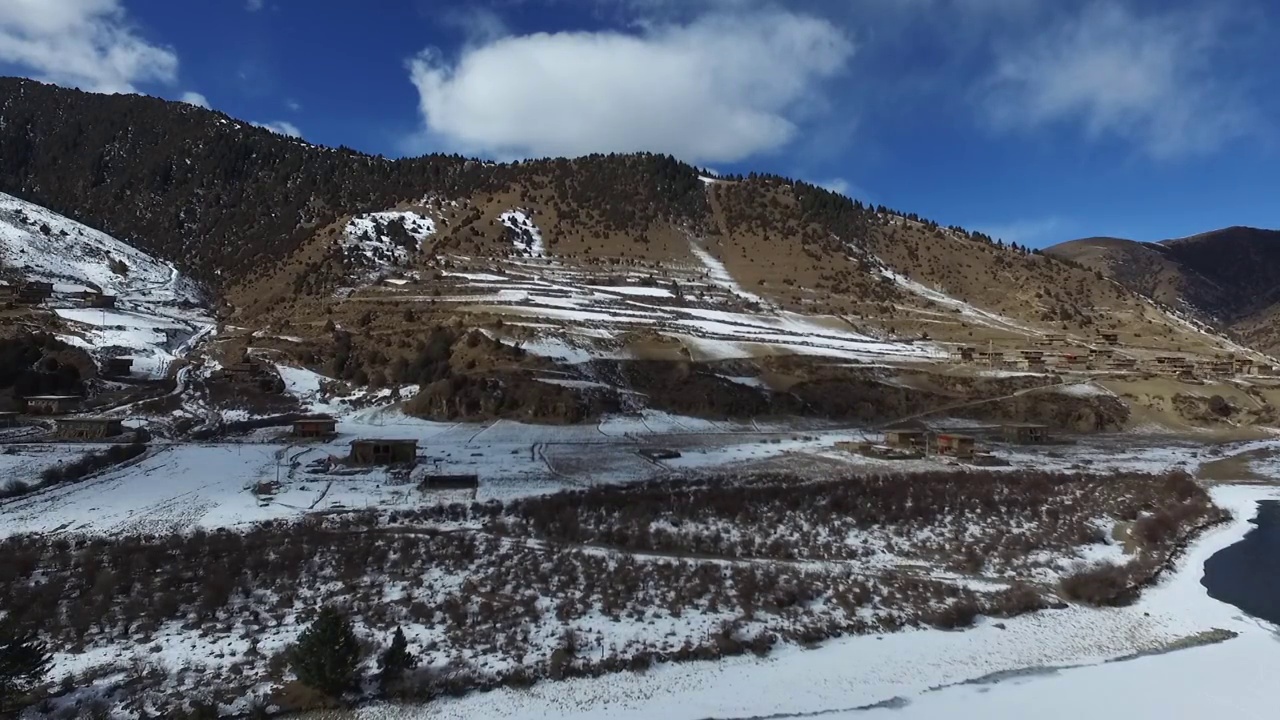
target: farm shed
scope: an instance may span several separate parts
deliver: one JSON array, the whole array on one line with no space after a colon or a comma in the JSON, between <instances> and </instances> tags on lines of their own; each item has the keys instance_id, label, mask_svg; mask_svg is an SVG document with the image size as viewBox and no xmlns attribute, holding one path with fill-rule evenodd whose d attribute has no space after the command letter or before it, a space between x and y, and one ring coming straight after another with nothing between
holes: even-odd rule
<instances>
[{"instance_id":1,"label":"farm shed","mask_svg":"<svg viewBox=\"0 0 1280 720\"><path fill-rule=\"evenodd\" d=\"M1002 429L1004 438L1007 442L1021 444L1042 444L1048 441L1048 428L1044 425L1024 423L1005 424Z\"/></svg>"},{"instance_id":2,"label":"farm shed","mask_svg":"<svg viewBox=\"0 0 1280 720\"><path fill-rule=\"evenodd\" d=\"M64 438L86 440L100 439L116 437L125 433L121 419L91 417L93 418L64 418L57 421L57 434Z\"/></svg>"},{"instance_id":3,"label":"farm shed","mask_svg":"<svg viewBox=\"0 0 1280 720\"><path fill-rule=\"evenodd\" d=\"M416 463L417 449L417 440L389 439L362 439L352 441L348 462L353 465L362 466L412 464Z\"/></svg>"},{"instance_id":4,"label":"farm shed","mask_svg":"<svg viewBox=\"0 0 1280 720\"><path fill-rule=\"evenodd\" d=\"M81 396L69 395L46 395L44 396L31 396L24 399L26 413L34 415L60 415L67 414L80 408L82 400Z\"/></svg>"},{"instance_id":5,"label":"farm shed","mask_svg":"<svg viewBox=\"0 0 1280 720\"><path fill-rule=\"evenodd\" d=\"M474 489L478 488L479 482L478 474L432 474L424 477L418 486L420 491L439 490Z\"/></svg>"},{"instance_id":6,"label":"farm shed","mask_svg":"<svg viewBox=\"0 0 1280 720\"><path fill-rule=\"evenodd\" d=\"M676 450L668 448L643 448L638 451L641 456L651 460L663 460L680 458L682 456L680 452Z\"/></svg>"},{"instance_id":7,"label":"farm shed","mask_svg":"<svg viewBox=\"0 0 1280 720\"><path fill-rule=\"evenodd\" d=\"M319 416L295 420L292 425L292 436L300 438L318 438L336 435L336 419L329 416Z\"/></svg>"}]
</instances>

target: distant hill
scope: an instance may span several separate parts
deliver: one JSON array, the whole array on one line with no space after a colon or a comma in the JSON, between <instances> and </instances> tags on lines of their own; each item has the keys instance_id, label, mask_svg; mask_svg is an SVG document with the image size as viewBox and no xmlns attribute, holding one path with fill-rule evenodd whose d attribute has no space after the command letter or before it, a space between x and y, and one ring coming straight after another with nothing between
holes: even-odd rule
<instances>
[{"instance_id":1,"label":"distant hill","mask_svg":"<svg viewBox=\"0 0 1280 720\"><path fill-rule=\"evenodd\" d=\"M1046 254L1095 270L1136 292L1169 306L1183 309L1222 330L1231 332L1252 345L1275 353L1280 347L1280 231L1240 227L1232 227L1183 238L1150 243L1113 238L1091 238L1069 241L1047 249Z\"/></svg>"}]
</instances>

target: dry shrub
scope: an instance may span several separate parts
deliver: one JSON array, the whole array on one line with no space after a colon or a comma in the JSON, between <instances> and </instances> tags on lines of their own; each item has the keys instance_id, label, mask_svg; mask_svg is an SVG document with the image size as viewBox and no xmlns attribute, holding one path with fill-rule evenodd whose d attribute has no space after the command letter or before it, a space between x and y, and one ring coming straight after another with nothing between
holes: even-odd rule
<instances>
[{"instance_id":1,"label":"dry shrub","mask_svg":"<svg viewBox=\"0 0 1280 720\"><path fill-rule=\"evenodd\" d=\"M949 630L970 627L974 624L981 611L977 604L972 600L965 598L956 601L938 610L926 615L924 619L930 625L939 629Z\"/></svg>"},{"instance_id":2,"label":"dry shrub","mask_svg":"<svg viewBox=\"0 0 1280 720\"><path fill-rule=\"evenodd\" d=\"M1129 567L1106 563L1101 563L1080 570L1064 577L1060 583L1060 589L1064 597L1070 600L1096 606L1117 606L1129 604L1135 599L1136 593L1131 581L1131 572Z\"/></svg>"}]
</instances>

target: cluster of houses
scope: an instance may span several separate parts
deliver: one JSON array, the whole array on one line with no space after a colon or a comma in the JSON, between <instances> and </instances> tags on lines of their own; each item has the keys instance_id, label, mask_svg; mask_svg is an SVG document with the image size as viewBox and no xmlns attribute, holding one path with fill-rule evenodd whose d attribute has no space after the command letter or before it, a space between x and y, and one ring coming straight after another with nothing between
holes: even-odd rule
<instances>
[{"instance_id":1,"label":"cluster of houses","mask_svg":"<svg viewBox=\"0 0 1280 720\"><path fill-rule=\"evenodd\" d=\"M1280 368L1256 362L1246 357L1226 354L1210 358L1194 358L1172 355L1160 355L1146 361L1119 352L1116 348L1121 344L1117 332L1099 332L1093 347L1072 347L1064 334L1049 333L1036 338L1031 349L1008 351L961 346L951 351L950 361L960 364L972 364L994 368L1041 372L1050 370L1069 371L1101 370L1119 372L1145 371L1190 379L1198 377L1226 377L1246 375L1280 375ZM1043 348L1060 348L1051 351Z\"/></svg>"},{"instance_id":2,"label":"cluster of houses","mask_svg":"<svg viewBox=\"0 0 1280 720\"><path fill-rule=\"evenodd\" d=\"M42 281L24 281L17 283L0 282L0 304L11 304L40 305L48 301L58 294L68 299L77 301L85 307L100 308L115 308L116 297L89 289L78 289L63 293L58 293L53 283Z\"/></svg>"},{"instance_id":3,"label":"cluster of houses","mask_svg":"<svg viewBox=\"0 0 1280 720\"><path fill-rule=\"evenodd\" d=\"M951 432L937 432L916 428L900 428L886 430L882 444L862 443L839 443L837 447L864 455L886 459L914 459L932 456L970 461L978 460L988 456L979 450L977 438L971 435ZM1046 425L1027 423L1009 423L1000 428L1001 436L1006 443L1025 445L1045 444L1050 441L1049 429Z\"/></svg>"},{"instance_id":4,"label":"cluster of houses","mask_svg":"<svg viewBox=\"0 0 1280 720\"><path fill-rule=\"evenodd\" d=\"M80 396L49 395L28 397L23 399L24 412L12 411L0 412L0 428L18 427L24 424L23 415L32 416L54 416L55 436L60 439L78 441L108 440L122 436L127 432L120 418L81 416L66 416L72 412L81 409L83 400Z\"/></svg>"}]
</instances>

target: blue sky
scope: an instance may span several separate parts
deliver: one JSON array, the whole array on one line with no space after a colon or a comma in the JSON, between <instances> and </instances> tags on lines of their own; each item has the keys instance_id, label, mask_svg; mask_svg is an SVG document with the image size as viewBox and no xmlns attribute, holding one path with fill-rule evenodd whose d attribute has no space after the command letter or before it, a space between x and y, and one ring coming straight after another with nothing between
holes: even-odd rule
<instances>
[{"instance_id":1,"label":"blue sky","mask_svg":"<svg viewBox=\"0 0 1280 720\"><path fill-rule=\"evenodd\" d=\"M0 71L102 92L137 92L193 102L315 142L395 156L441 150L498 159L633 150L663 151L721 172L767 171L811 180L856 197L1034 246L1100 233L1153 241L1236 224L1280 228L1280 150L1273 139L1280 114L1280 6L1270 0L799 0L480 0L469 2L414 0L0 0Z\"/></svg>"}]
</instances>

